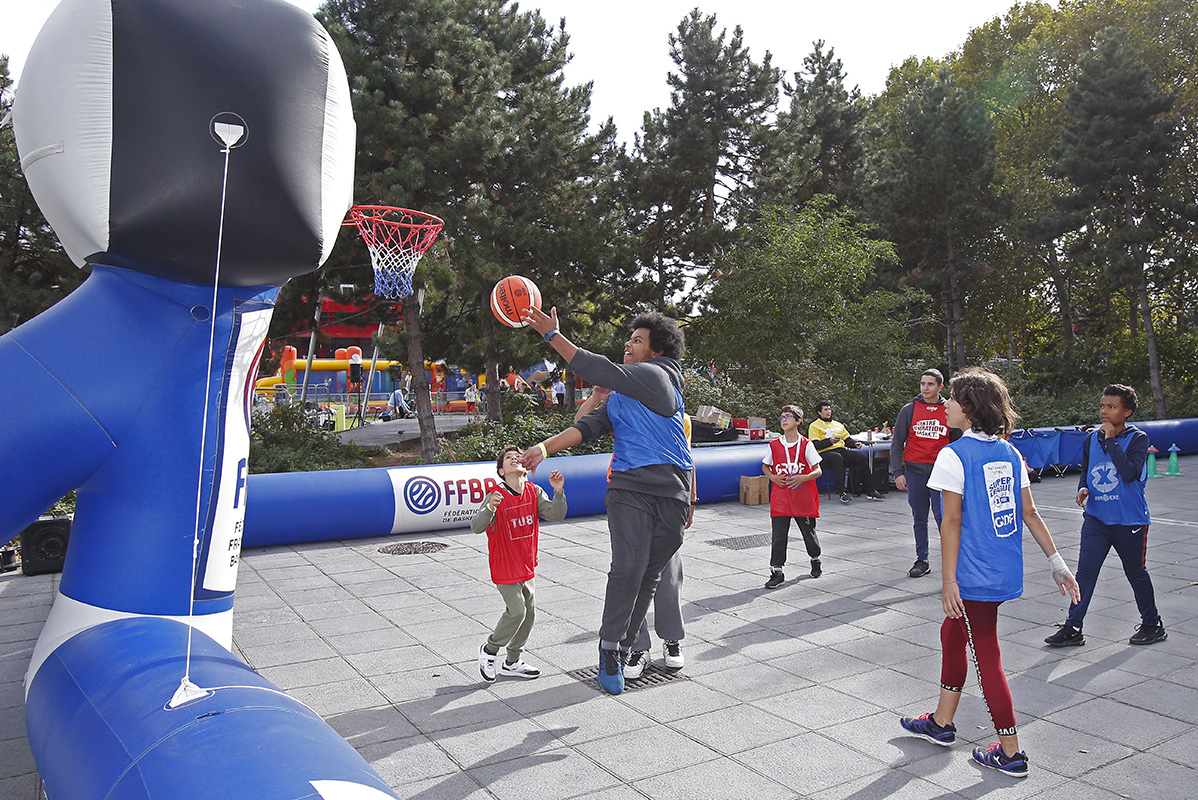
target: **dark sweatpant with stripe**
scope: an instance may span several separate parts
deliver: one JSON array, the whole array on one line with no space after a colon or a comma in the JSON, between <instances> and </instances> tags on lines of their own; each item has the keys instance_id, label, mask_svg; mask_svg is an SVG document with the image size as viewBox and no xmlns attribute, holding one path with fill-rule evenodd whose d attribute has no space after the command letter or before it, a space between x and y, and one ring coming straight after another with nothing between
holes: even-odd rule
<instances>
[{"instance_id":1,"label":"dark sweatpant with stripe","mask_svg":"<svg viewBox=\"0 0 1198 800\"><path fill-rule=\"evenodd\" d=\"M1158 625L1162 622L1155 602L1154 590L1146 565L1146 551L1149 525L1127 526L1106 524L1086 513L1081 527L1078 566L1076 575L1081 593L1081 603L1071 605L1066 623L1080 630L1093 595L1101 568L1111 548L1115 549L1122 562L1125 575L1131 586L1143 625Z\"/></svg>"}]
</instances>

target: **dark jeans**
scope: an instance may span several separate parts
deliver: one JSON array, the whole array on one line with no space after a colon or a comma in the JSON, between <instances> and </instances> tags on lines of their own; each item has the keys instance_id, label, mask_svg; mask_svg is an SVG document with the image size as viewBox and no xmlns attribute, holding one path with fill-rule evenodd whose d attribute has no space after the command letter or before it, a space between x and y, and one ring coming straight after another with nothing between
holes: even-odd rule
<instances>
[{"instance_id":1,"label":"dark jeans","mask_svg":"<svg viewBox=\"0 0 1198 800\"><path fill-rule=\"evenodd\" d=\"M775 516L771 518L772 530L771 569L778 570L785 566L789 534L790 517L782 516ZM810 517L794 517L803 538L809 557L814 560L819 558L822 551L815 532L816 518Z\"/></svg>"},{"instance_id":2,"label":"dark jeans","mask_svg":"<svg viewBox=\"0 0 1198 800\"><path fill-rule=\"evenodd\" d=\"M846 468L856 468L861 476L862 486L866 494L872 494L875 490L873 476L869 468L869 462L868 455L862 450L853 450L845 448L833 448L819 454L822 460L821 465L825 472L831 471L833 477L835 491L839 494L848 490L848 484L846 480Z\"/></svg>"},{"instance_id":3,"label":"dark jeans","mask_svg":"<svg viewBox=\"0 0 1198 800\"><path fill-rule=\"evenodd\" d=\"M940 491L927 487L928 475L908 467L903 470L907 485L907 499L913 515L913 527L917 559L927 561L929 556L928 514L930 506L938 528L942 521L942 509Z\"/></svg>"},{"instance_id":4,"label":"dark jeans","mask_svg":"<svg viewBox=\"0 0 1198 800\"><path fill-rule=\"evenodd\" d=\"M1122 562L1125 574L1131 586L1144 625L1160 625L1160 617L1156 606L1153 586L1145 565L1148 525L1130 526L1107 525L1086 513L1081 527L1079 558L1076 578L1081 592L1081 602L1070 607L1066 624L1081 629L1102 566L1111 548L1115 549Z\"/></svg>"},{"instance_id":5,"label":"dark jeans","mask_svg":"<svg viewBox=\"0 0 1198 800\"><path fill-rule=\"evenodd\" d=\"M653 496L626 490L608 489L606 496L607 515L611 547L611 565L608 575L600 633L601 648L630 650L634 645L665 566L682 545L684 528L689 512L687 501Z\"/></svg>"}]
</instances>

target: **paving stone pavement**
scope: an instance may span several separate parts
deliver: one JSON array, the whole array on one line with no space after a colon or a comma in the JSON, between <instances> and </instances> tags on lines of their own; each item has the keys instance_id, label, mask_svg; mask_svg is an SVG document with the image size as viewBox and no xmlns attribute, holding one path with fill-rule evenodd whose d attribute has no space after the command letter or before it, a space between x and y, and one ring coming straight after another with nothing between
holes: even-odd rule
<instances>
[{"instance_id":1,"label":"paving stone pavement","mask_svg":"<svg viewBox=\"0 0 1198 800\"><path fill-rule=\"evenodd\" d=\"M973 766L970 747L996 738L973 676L957 714L960 743L947 749L904 734L897 719L932 710L938 693L940 584L935 548L932 575L912 580L905 575L914 557L909 510L901 493L882 501L825 502L819 529L825 574L812 580L801 539L792 536L786 584L767 592L769 545L729 550L718 542L769 531L768 507L725 503L699 507L684 547L685 668L680 679L612 697L567 674L594 665L608 553L605 519L599 515L543 525L537 585L538 615L525 658L544 671L537 680L503 678L486 685L477 674L476 651L503 608L488 573L485 538L468 530L257 549L243 553L235 612L234 649L248 664L317 711L356 747L402 797L414 800L619 798L810 798L818 800L893 798L1195 798L1198 786L1198 458L1181 459L1183 476L1150 481L1151 530L1147 558L1169 639L1150 648L1127 645L1139 615L1114 553L1108 558L1086 622L1086 646L1052 650L1041 642L1066 613L1041 552L1025 535L1025 595L1000 609L1000 640L1031 775L1020 781ZM0 799L30 800L38 796L36 772L24 734L22 676L57 586L57 576L22 577L0 576ZM1080 524L1075 473L1033 486L1033 496L1068 562L1075 565ZM379 548L398 541L442 541L450 547L429 555L386 555Z\"/></svg>"}]
</instances>

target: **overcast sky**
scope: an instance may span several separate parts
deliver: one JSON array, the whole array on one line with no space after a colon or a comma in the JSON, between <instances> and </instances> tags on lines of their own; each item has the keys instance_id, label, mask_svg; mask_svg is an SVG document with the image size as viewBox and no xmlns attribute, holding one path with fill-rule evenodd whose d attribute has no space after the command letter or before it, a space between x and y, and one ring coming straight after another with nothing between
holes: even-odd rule
<instances>
[{"instance_id":1,"label":"overcast sky","mask_svg":"<svg viewBox=\"0 0 1198 800\"><path fill-rule=\"evenodd\" d=\"M629 141L640 126L644 111L669 105L666 74L673 66L668 53L668 36L696 5L706 14L715 14L720 27L741 27L751 55L758 61L767 50L773 55L773 64L789 76L800 69L815 40L823 39L842 61L849 86L858 85L864 95L881 92L890 68L911 56L940 57L960 47L971 29L1007 12L1015 0L841 0L837 2L792 0L524 0L521 8L538 8L550 23L565 17L574 57L565 74L571 83L593 81L592 116L596 119L614 118L622 139ZM26 55L40 27L59 0L0 0L0 53L10 55L10 71L17 80ZM319 0L289 0L310 12L319 7Z\"/></svg>"}]
</instances>

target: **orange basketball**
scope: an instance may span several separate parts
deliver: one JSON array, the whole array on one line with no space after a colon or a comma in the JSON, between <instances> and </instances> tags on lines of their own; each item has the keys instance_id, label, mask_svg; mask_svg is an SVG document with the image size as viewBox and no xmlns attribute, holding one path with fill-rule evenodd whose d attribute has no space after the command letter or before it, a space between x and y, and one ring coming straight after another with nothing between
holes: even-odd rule
<instances>
[{"instance_id":1,"label":"orange basketball","mask_svg":"<svg viewBox=\"0 0 1198 800\"><path fill-rule=\"evenodd\" d=\"M530 307L540 308L542 300L539 289L530 279L519 276L510 276L502 279L496 284L491 294L491 308L496 318L503 324L510 327L523 327L527 325L523 318L525 311Z\"/></svg>"}]
</instances>

